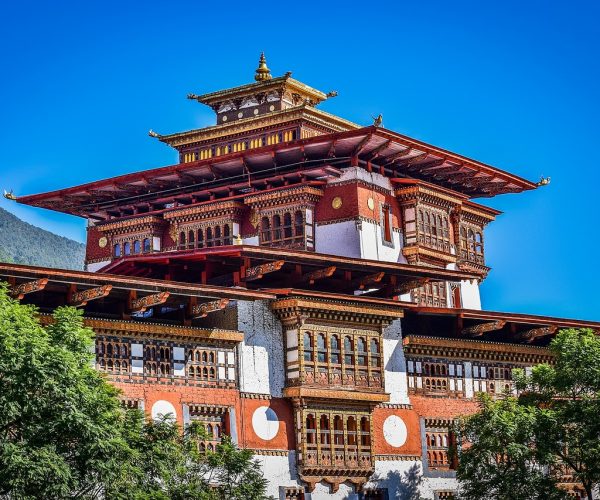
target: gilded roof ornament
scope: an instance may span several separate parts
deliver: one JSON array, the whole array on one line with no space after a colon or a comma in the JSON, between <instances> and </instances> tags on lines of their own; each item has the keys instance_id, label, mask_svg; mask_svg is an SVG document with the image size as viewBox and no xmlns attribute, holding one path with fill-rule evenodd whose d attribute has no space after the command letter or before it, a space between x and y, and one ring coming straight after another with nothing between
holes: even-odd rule
<instances>
[{"instance_id":1,"label":"gilded roof ornament","mask_svg":"<svg viewBox=\"0 0 600 500\"><path fill-rule=\"evenodd\" d=\"M272 76L270 70L267 66L266 59L263 51L259 60L259 65L255 73L255 80L260 82L263 81L271 80Z\"/></svg>"},{"instance_id":2,"label":"gilded roof ornament","mask_svg":"<svg viewBox=\"0 0 600 500\"><path fill-rule=\"evenodd\" d=\"M14 195L12 190L8 191L4 190L4 197L9 200L11 200L13 201L17 199L18 198Z\"/></svg>"},{"instance_id":3,"label":"gilded roof ornament","mask_svg":"<svg viewBox=\"0 0 600 500\"><path fill-rule=\"evenodd\" d=\"M150 129L148 133L149 136L154 138L158 138L162 137L161 134L159 134L151 129Z\"/></svg>"},{"instance_id":4,"label":"gilded roof ornament","mask_svg":"<svg viewBox=\"0 0 600 500\"><path fill-rule=\"evenodd\" d=\"M380 114L376 117L371 117L374 119L374 123L372 124L376 127L380 127L382 125L383 119L382 114Z\"/></svg>"},{"instance_id":5,"label":"gilded roof ornament","mask_svg":"<svg viewBox=\"0 0 600 500\"><path fill-rule=\"evenodd\" d=\"M549 177L544 178L546 177L541 176L540 181L539 181L535 184L539 187L540 186L544 186L550 184L551 178Z\"/></svg>"}]
</instances>

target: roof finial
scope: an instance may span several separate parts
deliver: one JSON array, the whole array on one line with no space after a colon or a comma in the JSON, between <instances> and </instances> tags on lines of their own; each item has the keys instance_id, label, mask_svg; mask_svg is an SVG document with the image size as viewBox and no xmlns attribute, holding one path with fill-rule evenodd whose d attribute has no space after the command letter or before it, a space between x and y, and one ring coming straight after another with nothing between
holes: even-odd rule
<instances>
[{"instance_id":1,"label":"roof finial","mask_svg":"<svg viewBox=\"0 0 600 500\"><path fill-rule=\"evenodd\" d=\"M270 70L267 66L266 59L263 51L259 60L259 65L255 73L255 80L261 82L259 81L264 81L272 79L272 76Z\"/></svg>"}]
</instances>

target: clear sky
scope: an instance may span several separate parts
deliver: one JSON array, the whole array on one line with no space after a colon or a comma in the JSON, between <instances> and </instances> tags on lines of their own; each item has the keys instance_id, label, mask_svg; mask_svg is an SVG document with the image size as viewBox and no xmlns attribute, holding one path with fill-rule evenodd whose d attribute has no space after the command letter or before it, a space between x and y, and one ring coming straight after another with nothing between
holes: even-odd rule
<instances>
[{"instance_id":1,"label":"clear sky","mask_svg":"<svg viewBox=\"0 0 600 500\"><path fill-rule=\"evenodd\" d=\"M4 2L0 8L0 189L11 188L19 195L43 192L124 173L175 163L176 152L147 136L148 129L169 133L213 124L212 110L184 98L188 92L202 93L251 82L262 49L275 76L291 70L296 78L324 91L338 90L339 96L326 102L321 108L367 126L372 116L383 112L385 127L490 164L535 181L542 175L552 177L550 186L518 195L503 195L483 202L505 212L486 231L486 261L493 269L481 287L485 309L600 320L599 226L600 60L600 2L556 2L548 1L458 2L185 2L148 0L144 2ZM84 220L0 200L0 205L32 223L83 242L85 237Z\"/></svg>"}]
</instances>

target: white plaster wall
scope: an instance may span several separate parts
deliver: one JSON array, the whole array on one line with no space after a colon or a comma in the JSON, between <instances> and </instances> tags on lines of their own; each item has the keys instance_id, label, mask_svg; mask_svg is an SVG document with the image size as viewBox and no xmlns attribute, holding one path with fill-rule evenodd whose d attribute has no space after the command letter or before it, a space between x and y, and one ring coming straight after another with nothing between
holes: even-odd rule
<instances>
[{"instance_id":1,"label":"white plaster wall","mask_svg":"<svg viewBox=\"0 0 600 500\"><path fill-rule=\"evenodd\" d=\"M266 496L272 496L275 498L284 500L285 497L281 496L280 491L280 487L298 487L302 485L298 482L296 464L296 451L290 451L288 456L277 456L255 455L254 457L259 463L262 469L264 476L268 481Z\"/></svg>"},{"instance_id":2,"label":"white plaster wall","mask_svg":"<svg viewBox=\"0 0 600 500\"><path fill-rule=\"evenodd\" d=\"M472 367L472 363L464 361L465 379L465 398L473 398L474 394L473 382Z\"/></svg>"},{"instance_id":3,"label":"white plaster wall","mask_svg":"<svg viewBox=\"0 0 600 500\"><path fill-rule=\"evenodd\" d=\"M381 226L372 222L362 221L360 230L361 254L361 258L390 262L405 262L404 258L401 254L401 234L397 231L392 231L392 238L393 246L384 245L382 238Z\"/></svg>"},{"instance_id":4,"label":"white plaster wall","mask_svg":"<svg viewBox=\"0 0 600 500\"><path fill-rule=\"evenodd\" d=\"M315 251L321 253L338 255L348 257L361 258L360 237L355 221L351 220L332 224L317 225L315 229Z\"/></svg>"},{"instance_id":5,"label":"white plaster wall","mask_svg":"<svg viewBox=\"0 0 600 500\"><path fill-rule=\"evenodd\" d=\"M102 268L110 264L111 260L107 260L105 261L97 262L89 264L86 267L88 272L97 272Z\"/></svg>"},{"instance_id":6,"label":"white plaster wall","mask_svg":"<svg viewBox=\"0 0 600 500\"><path fill-rule=\"evenodd\" d=\"M458 487L455 478L435 478L423 477L422 461L400 460L375 460L375 471L369 482L364 486L367 488L388 488L389 500L407 500L415 497L417 493L424 499L434 499L434 491L450 490L454 490Z\"/></svg>"},{"instance_id":7,"label":"white plaster wall","mask_svg":"<svg viewBox=\"0 0 600 500\"><path fill-rule=\"evenodd\" d=\"M385 391L390 394L390 403L395 404L409 404L406 362L403 350L401 330L401 320L397 319L383 331L383 365L385 372Z\"/></svg>"},{"instance_id":8,"label":"white plaster wall","mask_svg":"<svg viewBox=\"0 0 600 500\"><path fill-rule=\"evenodd\" d=\"M240 389L243 392L258 393L281 397L285 379L284 354L284 347L282 329L279 321L270 309L268 301L238 301L238 329L244 333L244 339L238 347L239 351L240 369L239 373Z\"/></svg>"},{"instance_id":9,"label":"white plaster wall","mask_svg":"<svg viewBox=\"0 0 600 500\"><path fill-rule=\"evenodd\" d=\"M328 184L335 184L352 180L360 180L377 186L392 191L392 186L389 178L373 171L371 173L364 169L359 167L351 167L346 169L345 169L340 177L329 181Z\"/></svg>"},{"instance_id":10,"label":"white plaster wall","mask_svg":"<svg viewBox=\"0 0 600 500\"><path fill-rule=\"evenodd\" d=\"M472 282L467 280L465 281L461 281L461 297L462 307L466 309L472 309L481 310L481 301L479 287L477 282Z\"/></svg>"},{"instance_id":11,"label":"white plaster wall","mask_svg":"<svg viewBox=\"0 0 600 500\"><path fill-rule=\"evenodd\" d=\"M350 483L344 483L340 484L337 492L333 493L331 491L331 487L328 483L322 482L316 484L315 488L311 494L305 494L305 500L358 500L359 496L354 491L354 486Z\"/></svg>"}]
</instances>

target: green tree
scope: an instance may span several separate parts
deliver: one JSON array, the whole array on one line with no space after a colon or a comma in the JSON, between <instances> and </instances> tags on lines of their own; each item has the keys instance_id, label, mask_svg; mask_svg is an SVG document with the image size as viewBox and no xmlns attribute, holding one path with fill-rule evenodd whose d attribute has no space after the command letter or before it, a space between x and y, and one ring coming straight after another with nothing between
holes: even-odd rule
<instances>
[{"instance_id":1,"label":"green tree","mask_svg":"<svg viewBox=\"0 0 600 500\"><path fill-rule=\"evenodd\" d=\"M117 390L107 383L92 367L91 340L93 332L83 326L81 312L71 308L58 308L54 314L54 324L44 329L37 321L35 308L21 305L9 297L5 285L0 285L0 494L18 498L62 498L74 496L92 496L100 493L103 484L111 481L120 464L128 460L129 449L120 432L123 415L117 396Z\"/></svg>"},{"instance_id":2,"label":"green tree","mask_svg":"<svg viewBox=\"0 0 600 500\"><path fill-rule=\"evenodd\" d=\"M550 348L554 356L554 364L541 364L533 368L530 377L518 370L515 375L519 398L507 395L496 402L483 395L480 400L481 408L479 413L461 420L457 427L460 440L469 443L459 451L459 464L457 475L460 481L462 496L469 499L496 498L510 499L547 498L563 498L567 495L558 485L566 467L570 470L574 481L582 484L590 500L594 489L600 482L600 338L588 329L567 329L560 332L551 342Z\"/></svg>"},{"instance_id":3,"label":"green tree","mask_svg":"<svg viewBox=\"0 0 600 500\"><path fill-rule=\"evenodd\" d=\"M207 438L203 427L195 422L183 432L171 419L147 420L141 411L122 409L118 397L119 391L93 368L93 330L84 327L81 311L66 307L55 310L52 324L44 328L40 325L35 308L22 305L8 296L6 284L0 283L0 498L84 498L178 500L188 499L211 500L265 498L266 482L250 451L237 449L226 436L214 452L199 452L198 441Z\"/></svg>"}]
</instances>

